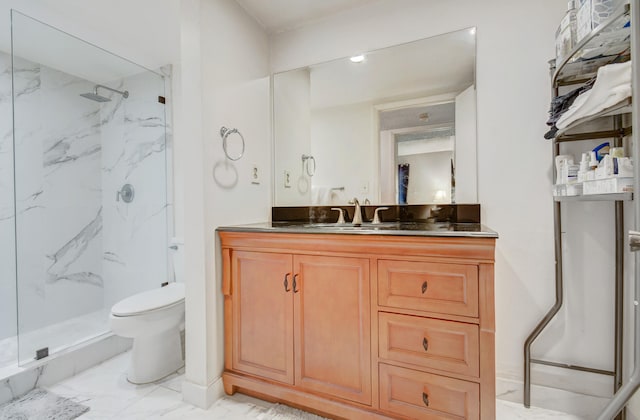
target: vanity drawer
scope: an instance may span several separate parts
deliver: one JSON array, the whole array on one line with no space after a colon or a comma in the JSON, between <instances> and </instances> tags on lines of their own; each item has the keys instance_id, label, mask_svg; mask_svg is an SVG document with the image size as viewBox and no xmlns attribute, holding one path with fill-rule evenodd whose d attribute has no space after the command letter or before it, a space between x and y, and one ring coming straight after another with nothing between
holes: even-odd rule
<instances>
[{"instance_id":1,"label":"vanity drawer","mask_svg":"<svg viewBox=\"0 0 640 420\"><path fill-rule=\"evenodd\" d=\"M479 331L477 325L404 315L386 313L380 312L379 317L379 356L385 359L477 377L479 376Z\"/></svg>"},{"instance_id":2,"label":"vanity drawer","mask_svg":"<svg viewBox=\"0 0 640 420\"><path fill-rule=\"evenodd\" d=\"M452 418L479 419L479 384L412 370L384 364L380 364L379 370L380 386L380 409L415 419L433 419Z\"/></svg>"},{"instance_id":3,"label":"vanity drawer","mask_svg":"<svg viewBox=\"0 0 640 420\"><path fill-rule=\"evenodd\" d=\"M434 263L416 261L378 260L378 305L439 313L474 317L478 317L478 267L473 265Z\"/></svg>"}]
</instances>

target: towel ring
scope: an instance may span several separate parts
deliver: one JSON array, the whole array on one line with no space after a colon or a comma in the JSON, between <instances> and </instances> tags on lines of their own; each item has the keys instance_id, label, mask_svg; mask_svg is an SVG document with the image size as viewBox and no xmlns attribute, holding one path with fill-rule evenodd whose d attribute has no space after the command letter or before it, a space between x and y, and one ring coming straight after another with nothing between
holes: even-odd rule
<instances>
[{"instance_id":1,"label":"towel ring","mask_svg":"<svg viewBox=\"0 0 640 420\"><path fill-rule=\"evenodd\" d=\"M244 138L240 132L236 128L230 129L225 128L223 125L220 129L220 134L222 138L223 142L223 149L225 154L227 158L233 161L237 161L244 155L245 147L245 142ZM240 154L235 158L230 156L227 150L227 138L232 134L238 134L241 140L242 144L242 148Z\"/></svg>"},{"instance_id":2,"label":"towel ring","mask_svg":"<svg viewBox=\"0 0 640 420\"><path fill-rule=\"evenodd\" d=\"M310 155L303 154L302 157L302 162L306 172L309 177L311 177L315 174L316 168L316 162L314 157ZM311 171L309 165L309 161L313 161L313 171Z\"/></svg>"}]
</instances>

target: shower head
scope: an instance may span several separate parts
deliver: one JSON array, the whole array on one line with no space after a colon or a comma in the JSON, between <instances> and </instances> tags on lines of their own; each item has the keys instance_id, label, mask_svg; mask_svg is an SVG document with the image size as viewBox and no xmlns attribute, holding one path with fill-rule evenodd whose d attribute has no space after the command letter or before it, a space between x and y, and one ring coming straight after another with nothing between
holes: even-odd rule
<instances>
[{"instance_id":1,"label":"shower head","mask_svg":"<svg viewBox=\"0 0 640 420\"><path fill-rule=\"evenodd\" d=\"M130 92L126 91L121 91L102 85L96 85L93 92L85 93L79 95L91 100L98 102L107 102L111 101L111 99L102 95L98 94L98 88L102 88L119 94L123 96L123 98L128 98Z\"/></svg>"},{"instance_id":2,"label":"shower head","mask_svg":"<svg viewBox=\"0 0 640 420\"><path fill-rule=\"evenodd\" d=\"M98 102L108 102L112 100L108 97L104 97L100 95L91 92L89 93L84 93L79 95L81 96L91 100Z\"/></svg>"}]
</instances>

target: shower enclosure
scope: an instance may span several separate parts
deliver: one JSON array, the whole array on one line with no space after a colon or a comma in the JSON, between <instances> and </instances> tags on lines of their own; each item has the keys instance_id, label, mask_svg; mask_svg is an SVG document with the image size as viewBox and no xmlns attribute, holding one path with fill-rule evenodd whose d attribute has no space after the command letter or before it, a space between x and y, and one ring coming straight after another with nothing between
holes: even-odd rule
<instances>
[{"instance_id":1,"label":"shower enclosure","mask_svg":"<svg viewBox=\"0 0 640 420\"><path fill-rule=\"evenodd\" d=\"M165 94L166 73L149 70L13 10L11 54L0 51L0 368L12 364L23 365L108 332L108 317L112 304L135 293L157 287L168 280L167 248L170 214L167 177L168 160Z\"/></svg>"}]
</instances>

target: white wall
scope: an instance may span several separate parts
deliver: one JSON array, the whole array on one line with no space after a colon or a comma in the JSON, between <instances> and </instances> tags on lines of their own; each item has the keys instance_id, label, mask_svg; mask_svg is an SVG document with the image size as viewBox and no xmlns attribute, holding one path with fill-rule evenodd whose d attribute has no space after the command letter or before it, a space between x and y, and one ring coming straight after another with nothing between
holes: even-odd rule
<instances>
[{"instance_id":1,"label":"white wall","mask_svg":"<svg viewBox=\"0 0 640 420\"><path fill-rule=\"evenodd\" d=\"M543 139L546 116L550 99L548 60L554 55L554 34L566 5L555 0L532 2L459 0L455 1L387 0L374 3L290 32L275 34L272 38L272 70L277 72L472 26L477 28L478 183L483 223L500 233L496 253L497 375L522 378L523 341L554 301L553 223L551 193L551 143ZM610 361L613 354L609 337L602 337L602 326L610 320L611 304L606 302L612 292L609 284L604 285L599 273L609 270L605 261L592 278L586 277L587 285L578 286L577 293L565 292L574 299L570 318L588 313L587 320L597 319L594 325L580 319L570 326L557 328L549 337L541 337L533 352L540 357L550 352L553 357L573 359ZM599 379L586 378L579 386L600 394ZM593 294L579 292L594 287L602 293L595 305L589 301ZM608 227L599 227L588 239L607 234ZM589 223L602 220L602 212L598 209ZM565 371L557 369L551 375L572 377ZM589 346L581 344L578 350L574 344L579 334L581 343L589 342ZM579 240L570 241L574 250L580 245ZM558 376L550 380L559 385ZM540 374L533 380L544 380ZM561 322L569 316L560 315Z\"/></svg>"},{"instance_id":2,"label":"white wall","mask_svg":"<svg viewBox=\"0 0 640 420\"><path fill-rule=\"evenodd\" d=\"M409 179L407 195L407 204L435 203L439 202L446 203L450 203L451 197L451 161L453 157L452 151L411 154L407 154L397 157L398 164L409 164ZM436 201L436 193L440 191L444 192L445 196Z\"/></svg>"},{"instance_id":3,"label":"white wall","mask_svg":"<svg viewBox=\"0 0 640 420\"><path fill-rule=\"evenodd\" d=\"M347 205L352 198L357 197L362 205L367 198L372 202L377 202L377 194L371 194L378 191L378 186L374 181L377 177L377 168L378 142L374 140L374 109L371 103L359 103L311 110L311 151L317 162L317 171L311 181L314 187L329 188L337 188L344 187L344 191L336 191L332 194L332 202L327 204Z\"/></svg>"},{"instance_id":4,"label":"white wall","mask_svg":"<svg viewBox=\"0 0 640 420\"><path fill-rule=\"evenodd\" d=\"M176 137L184 141L182 146L176 142L178 158L181 162L184 191L184 218L189 222L176 228L184 233L187 271L186 321L187 343L186 380L182 387L185 400L201 406L208 406L220 391L218 379L223 369L223 322L218 253L215 230L220 225L240 224L268 220L271 206L271 175L269 63L269 48L267 34L232 0L187 0L182 2L181 77L180 108L176 123ZM244 136L246 143L245 156L235 162L228 161L224 155L219 131L221 126L238 129ZM251 183L252 167L255 163L259 168L261 182L258 186Z\"/></svg>"},{"instance_id":5,"label":"white wall","mask_svg":"<svg viewBox=\"0 0 640 420\"><path fill-rule=\"evenodd\" d=\"M275 203L283 206L308 205L311 201L311 183L309 178L303 171L301 158L303 154L311 155L310 88L310 75L308 69L300 69L296 71L273 75L273 114L274 122L273 127L274 137L284 140L278 143L275 150L274 157L275 182L274 189ZM285 180L285 170L289 176L289 182Z\"/></svg>"},{"instance_id":6,"label":"white wall","mask_svg":"<svg viewBox=\"0 0 640 420\"><path fill-rule=\"evenodd\" d=\"M477 140L477 109L476 90L475 86L471 86L456 97L455 106L455 175L457 182L455 186L455 195L454 199L456 203L471 203L477 201Z\"/></svg>"}]
</instances>

